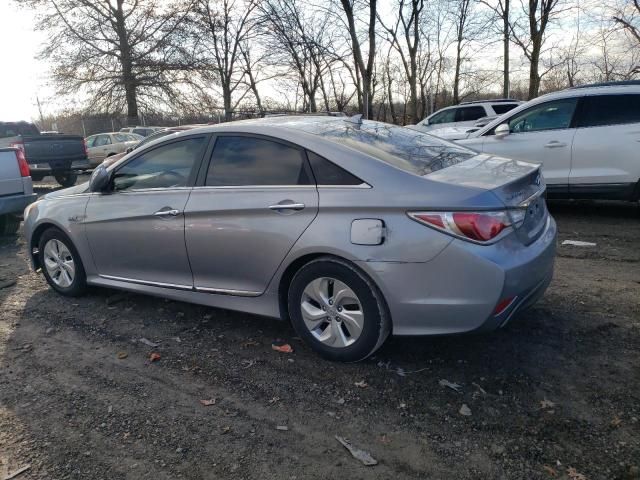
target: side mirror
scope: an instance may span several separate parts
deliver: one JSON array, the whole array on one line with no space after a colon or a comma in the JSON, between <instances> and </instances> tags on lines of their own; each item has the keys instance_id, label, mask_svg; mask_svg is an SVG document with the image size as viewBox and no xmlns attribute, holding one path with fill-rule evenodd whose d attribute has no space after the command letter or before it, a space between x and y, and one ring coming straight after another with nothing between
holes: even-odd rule
<instances>
[{"instance_id":1,"label":"side mirror","mask_svg":"<svg viewBox=\"0 0 640 480\"><path fill-rule=\"evenodd\" d=\"M92 192L101 192L105 190L110 182L111 174L104 165L98 165L94 170L91 176L89 183L89 190Z\"/></svg>"},{"instance_id":2,"label":"side mirror","mask_svg":"<svg viewBox=\"0 0 640 480\"><path fill-rule=\"evenodd\" d=\"M498 138L503 138L508 135L510 134L510 129L508 124L504 123L499 125L495 128L495 136Z\"/></svg>"}]
</instances>

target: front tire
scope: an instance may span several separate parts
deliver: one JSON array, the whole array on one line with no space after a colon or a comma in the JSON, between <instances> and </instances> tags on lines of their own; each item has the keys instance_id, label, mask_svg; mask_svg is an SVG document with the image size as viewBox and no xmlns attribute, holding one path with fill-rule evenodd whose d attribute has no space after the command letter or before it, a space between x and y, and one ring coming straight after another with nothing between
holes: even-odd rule
<instances>
[{"instance_id":1,"label":"front tire","mask_svg":"<svg viewBox=\"0 0 640 480\"><path fill-rule=\"evenodd\" d=\"M19 228L21 220L18 216L11 214L6 214L4 215L0 215L0 236L7 236L16 234Z\"/></svg>"},{"instance_id":2,"label":"front tire","mask_svg":"<svg viewBox=\"0 0 640 480\"><path fill-rule=\"evenodd\" d=\"M363 360L374 353L385 341L391 331L391 323L383 297L378 289L366 275L349 262L333 257L322 257L305 264L293 277L288 293L288 308L293 326L301 338L305 340L316 352L328 360L346 362L355 362Z\"/></svg>"},{"instance_id":3,"label":"front tire","mask_svg":"<svg viewBox=\"0 0 640 480\"><path fill-rule=\"evenodd\" d=\"M74 186L76 183L78 176L76 173L71 172L67 173L58 173L53 176L62 187L66 188Z\"/></svg>"},{"instance_id":4,"label":"front tire","mask_svg":"<svg viewBox=\"0 0 640 480\"><path fill-rule=\"evenodd\" d=\"M86 276L80 256L70 240L63 232L56 228L50 228L43 233L39 241L39 262L45 277L50 286L59 293L66 296L81 296L86 290Z\"/></svg>"}]
</instances>

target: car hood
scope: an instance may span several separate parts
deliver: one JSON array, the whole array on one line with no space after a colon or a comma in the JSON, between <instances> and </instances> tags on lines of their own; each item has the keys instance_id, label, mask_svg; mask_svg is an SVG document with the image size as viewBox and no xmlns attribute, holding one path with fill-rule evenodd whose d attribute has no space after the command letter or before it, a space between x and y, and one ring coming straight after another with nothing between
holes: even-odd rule
<instances>
[{"instance_id":1,"label":"car hood","mask_svg":"<svg viewBox=\"0 0 640 480\"><path fill-rule=\"evenodd\" d=\"M65 189L57 190L48 194L44 195L43 199L51 199L71 195L84 193L88 192L89 188L89 182L85 182Z\"/></svg>"}]
</instances>

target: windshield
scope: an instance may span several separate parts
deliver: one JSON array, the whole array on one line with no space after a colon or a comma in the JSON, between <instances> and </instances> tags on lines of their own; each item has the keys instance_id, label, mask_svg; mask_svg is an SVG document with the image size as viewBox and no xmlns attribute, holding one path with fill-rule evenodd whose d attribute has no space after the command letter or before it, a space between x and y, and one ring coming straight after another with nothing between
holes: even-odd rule
<instances>
[{"instance_id":1,"label":"windshield","mask_svg":"<svg viewBox=\"0 0 640 480\"><path fill-rule=\"evenodd\" d=\"M292 120L290 125L305 132L315 134L332 141L348 146L401 169L420 176L463 162L477 154L472 151L421 132L380 122L370 121L364 121L360 124L346 119L338 121L322 121L314 122L307 119L299 122Z\"/></svg>"}]
</instances>

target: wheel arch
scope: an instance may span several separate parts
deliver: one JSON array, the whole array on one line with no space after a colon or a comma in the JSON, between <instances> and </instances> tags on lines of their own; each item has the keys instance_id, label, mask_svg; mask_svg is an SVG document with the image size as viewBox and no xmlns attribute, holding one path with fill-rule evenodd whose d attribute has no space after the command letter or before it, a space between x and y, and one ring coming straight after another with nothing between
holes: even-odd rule
<instances>
[{"instance_id":1,"label":"wheel arch","mask_svg":"<svg viewBox=\"0 0 640 480\"><path fill-rule=\"evenodd\" d=\"M36 226L31 235L29 245L29 253L33 266L36 271L42 267L40 263L38 254L33 252L37 252L39 245L40 239L45 231L51 228L54 228L62 232L69 240L71 242L69 236L63 227L55 223L50 221L46 221Z\"/></svg>"}]
</instances>

